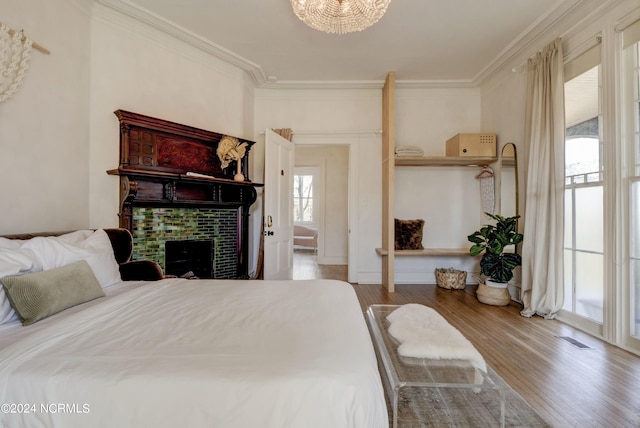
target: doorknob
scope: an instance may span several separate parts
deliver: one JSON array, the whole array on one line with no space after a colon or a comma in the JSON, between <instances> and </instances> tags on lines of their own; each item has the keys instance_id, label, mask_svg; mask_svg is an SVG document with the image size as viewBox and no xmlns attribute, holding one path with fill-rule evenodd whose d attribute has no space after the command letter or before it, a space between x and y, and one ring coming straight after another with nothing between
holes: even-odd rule
<instances>
[{"instance_id":1,"label":"doorknob","mask_svg":"<svg viewBox=\"0 0 640 428\"><path fill-rule=\"evenodd\" d=\"M273 223L273 220L271 215L268 215L267 218L267 227L272 227Z\"/></svg>"}]
</instances>

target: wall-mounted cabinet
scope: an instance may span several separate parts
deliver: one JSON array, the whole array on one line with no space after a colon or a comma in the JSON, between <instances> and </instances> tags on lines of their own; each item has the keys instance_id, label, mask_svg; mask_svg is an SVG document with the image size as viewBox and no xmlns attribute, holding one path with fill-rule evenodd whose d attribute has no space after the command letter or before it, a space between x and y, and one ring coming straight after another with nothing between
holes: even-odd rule
<instances>
[{"instance_id":1,"label":"wall-mounted cabinet","mask_svg":"<svg viewBox=\"0 0 640 428\"><path fill-rule=\"evenodd\" d=\"M395 257L456 256L464 256L469 254L468 248L427 248L419 250L394 250L395 234L395 167L440 167L479 166L491 164L498 159L494 156L467 156L459 157L455 156L399 157L395 157L395 73L391 72L387 76L383 90L382 157L382 247L375 250L382 260L382 284L390 293L395 291Z\"/></svg>"}]
</instances>

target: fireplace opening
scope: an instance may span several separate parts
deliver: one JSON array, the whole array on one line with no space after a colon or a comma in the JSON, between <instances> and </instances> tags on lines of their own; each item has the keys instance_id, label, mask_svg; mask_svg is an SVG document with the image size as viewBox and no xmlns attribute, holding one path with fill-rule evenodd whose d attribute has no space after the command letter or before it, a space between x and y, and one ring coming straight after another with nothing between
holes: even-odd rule
<instances>
[{"instance_id":1,"label":"fireplace opening","mask_svg":"<svg viewBox=\"0 0 640 428\"><path fill-rule=\"evenodd\" d=\"M215 247L213 239L197 239L195 240L171 240L165 242L165 270L166 274L181 277L186 277L195 276L199 278L214 278L214 249Z\"/></svg>"}]
</instances>

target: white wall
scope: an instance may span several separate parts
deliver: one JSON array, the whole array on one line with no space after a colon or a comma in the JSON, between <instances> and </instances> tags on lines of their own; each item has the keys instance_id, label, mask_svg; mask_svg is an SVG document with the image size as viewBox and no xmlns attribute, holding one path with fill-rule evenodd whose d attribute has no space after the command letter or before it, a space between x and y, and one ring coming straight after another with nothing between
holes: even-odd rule
<instances>
[{"instance_id":1,"label":"white wall","mask_svg":"<svg viewBox=\"0 0 640 428\"><path fill-rule=\"evenodd\" d=\"M424 248L466 248L471 246L466 237L487 220L481 208L479 182L475 178L481 169L473 167L395 167L395 217L401 219L424 219L423 244ZM445 156L446 140L459 133L474 132L495 132L492 128L482 129L480 117L481 99L479 89L459 88L439 89L396 89L396 145L414 145L423 148L425 156ZM434 270L439 267L453 267L471 272L478 271L476 259L464 257L395 257L396 283L435 283Z\"/></svg>"},{"instance_id":2,"label":"white wall","mask_svg":"<svg viewBox=\"0 0 640 428\"><path fill-rule=\"evenodd\" d=\"M106 170L117 168L119 159L119 126L114 110L121 109L225 134L252 139L250 124L253 120L253 104L252 93L242 71L157 30L140 23L96 3L92 25L91 64L90 206L92 228L118 225L119 182L117 176L107 176Z\"/></svg>"},{"instance_id":3,"label":"white wall","mask_svg":"<svg viewBox=\"0 0 640 428\"><path fill-rule=\"evenodd\" d=\"M0 189L2 193L0 233L13 233L97 227L112 227L118 224L119 183L116 177L107 175L106 171L117 167L119 156L119 129L114 110L122 109L166 119L217 132L253 139L253 84L243 71L152 28L96 3L80 0L4 0L2 21L16 29L24 28L27 35L50 50L51 56L33 50L31 65L22 88L13 98L0 105Z\"/></svg>"},{"instance_id":4,"label":"white wall","mask_svg":"<svg viewBox=\"0 0 640 428\"><path fill-rule=\"evenodd\" d=\"M0 105L0 222L0 234L43 231L67 230L89 226L88 180L89 174L89 75L90 19L88 8L79 0L2 0L0 21L17 30L24 29L27 36L52 52L48 56L34 49L23 85L15 95Z\"/></svg>"},{"instance_id":5,"label":"white wall","mask_svg":"<svg viewBox=\"0 0 640 428\"><path fill-rule=\"evenodd\" d=\"M254 89L252 81L242 71L157 30L88 0L4 0L2 21L16 28L24 28L28 35L53 51L48 56L35 51L23 88L12 99L0 105L0 189L2 193L0 233L114 226L118 223L118 179L105 173L118 164L118 122L112 111L123 109L258 141L252 152L252 180L262 181L264 153L263 129L293 127L295 144L334 144L350 146L350 161L358 167L351 184L357 191L349 206L358 223L349 225L354 233L357 281L379 283L381 267L374 248L380 246L381 200L380 156L381 90L290 90ZM534 40L521 55L494 76L479 89L396 89L397 143L422 146L426 155L444 155L445 140L459 132L497 132L499 145L514 141L523 160L525 73L510 73L510 68L570 27L575 40L598 28L598 17L591 17L584 27L575 24L569 15L564 27L552 28L544 37ZM485 221L479 209L479 194L474 168L398 168L396 215L400 218L422 218L426 219L425 242L426 247L466 246L466 236ZM431 258L398 261L398 282L430 282L435 268L469 261ZM262 200L251 208L253 260L257 254ZM523 196L526 167L520 168L520 192ZM634 1L619 2L630 11Z\"/></svg>"},{"instance_id":6,"label":"white wall","mask_svg":"<svg viewBox=\"0 0 640 428\"><path fill-rule=\"evenodd\" d=\"M518 166L519 200L518 214L524 215L524 186L526 174L526 156L524 142L524 136L526 92L526 72L521 71L515 72L510 71L504 75L505 79L496 85L487 85L482 92L482 129L492 129L499 134L498 145L499 154L506 143L513 143L516 147L516 153ZM501 177L499 163L495 163L497 190L501 185ZM522 231L523 222L521 221L519 225Z\"/></svg>"},{"instance_id":7,"label":"white wall","mask_svg":"<svg viewBox=\"0 0 640 428\"><path fill-rule=\"evenodd\" d=\"M299 144L338 144L345 141L356 144L355 153L358 171L357 180L358 196L352 207L357 224L351 226L352 237L355 241L357 259L354 263L357 269L356 280L361 283L381 283L381 261L374 251L381 243L381 137L376 132L381 129L381 90L258 90L256 92L256 134L267 128L292 128L294 133L293 142ZM426 218L425 245L433 247L460 248L467 246L466 236L475 230L484 220L479 203L479 185L475 177L478 171L464 167L454 168L398 168L396 178L396 213L398 218ZM422 146L426 155L444 156L446 139L460 132L480 132L480 89L396 89L396 143ZM459 266L474 271L475 259L462 258L416 258L398 260L396 264L396 282L433 283L435 267Z\"/></svg>"},{"instance_id":8,"label":"white wall","mask_svg":"<svg viewBox=\"0 0 640 428\"><path fill-rule=\"evenodd\" d=\"M357 270L348 272L352 281L362 282L363 278L372 276L380 281L380 262L373 249L380 245L381 227L381 134L381 90L282 90L256 89L255 132L260 135L259 155L255 157L257 177L263 177L264 139L263 133L266 128L293 128L293 142L297 145L346 145L350 147L350 171L352 178L350 185L355 192L349 201L350 218L355 219L350 225L353 249L350 249L349 262Z\"/></svg>"}]
</instances>

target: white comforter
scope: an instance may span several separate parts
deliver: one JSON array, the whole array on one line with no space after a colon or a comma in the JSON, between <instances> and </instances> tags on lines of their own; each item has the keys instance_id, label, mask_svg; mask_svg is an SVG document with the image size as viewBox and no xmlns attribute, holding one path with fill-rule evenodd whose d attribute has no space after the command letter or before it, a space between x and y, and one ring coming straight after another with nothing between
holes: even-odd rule
<instances>
[{"instance_id":1,"label":"white comforter","mask_svg":"<svg viewBox=\"0 0 640 428\"><path fill-rule=\"evenodd\" d=\"M339 281L229 281L173 279L150 283L57 319L0 351L0 427L172 427L387 427L386 407L374 352L355 293L350 285Z\"/></svg>"}]
</instances>

